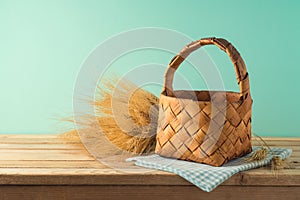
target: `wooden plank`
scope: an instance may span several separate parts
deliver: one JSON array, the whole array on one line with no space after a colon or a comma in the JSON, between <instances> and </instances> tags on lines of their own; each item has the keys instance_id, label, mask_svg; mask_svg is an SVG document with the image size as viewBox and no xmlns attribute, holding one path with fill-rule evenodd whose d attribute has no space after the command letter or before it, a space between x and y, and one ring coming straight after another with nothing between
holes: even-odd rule
<instances>
[{"instance_id":1,"label":"wooden plank","mask_svg":"<svg viewBox=\"0 0 300 200\"><path fill-rule=\"evenodd\" d=\"M151 170L144 168L134 167L132 168L125 169L123 170L127 172L123 172L118 169L104 168L105 169L91 168L70 168L66 169L62 168L53 168L55 169L49 168L0 168L0 174L13 175L30 175L34 176L47 175L71 175L69 176L76 175L115 175L117 174L122 175L131 174L135 174L142 175L138 173L147 173L152 174L150 173L159 174L165 174L164 172L160 173L162 172L155 170Z\"/></svg>"},{"instance_id":2,"label":"wooden plank","mask_svg":"<svg viewBox=\"0 0 300 200\"><path fill-rule=\"evenodd\" d=\"M60 134L0 134L0 140L3 138L20 138L24 139L31 138L59 138L64 137ZM300 137L289 137L291 138L285 137L261 137L266 141L281 141L279 142L285 141L289 141L293 142L294 141L299 142L300 138ZM253 137L252 140L255 141L259 141L260 139L256 137Z\"/></svg>"},{"instance_id":3,"label":"wooden plank","mask_svg":"<svg viewBox=\"0 0 300 200\"><path fill-rule=\"evenodd\" d=\"M32 134L24 135L20 134L14 135L1 135L0 133L0 144L77 144L77 143L81 144L80 139L75 137L73 138L70 137L66 138L62 137L61 135L55 134L50 135L38 134Z\"/></svg>"},{"instance_id":4,"label":"wooden plank","mask_svg":"<svg viewBox=\"0 0 300 200\"><path fill-rule=\"evenodd\" d=\"M278 141L266 140L266 143L270 146L290 146L290 147L294 146L298 146L300 145L300 141L294 140L296 141ZM263 143L255 141L252 141L253 146L254 145L258 145L263 144Z\"/></svg>"},{"instance_id":5,"label":"wooden plank","mask_svg":"<svg viewBox=\"0 0 300 200\"><path fill-rule=\"evenodd\" d=\"M169 173L161 171L145 169L146 168L134 168L119 170L106 168L102 169L88 168L30 168L22 168L18 169L14 168L0 168L1 179L0 180L0 184L29 184L34 185L45 184L49 185L53 184L66 185L74 185L72 184L82 185L86 184L93 185L130 185L134 184L147 185L189 185L189 183L179 176ZM224 183L224 185L252 185L256 186L260 185L277 186L300 186L300 170L295 169L287 170L283 170L275 173L270 170L262 169L253 169L255 170L246 171L235 175Z\"/></svg>"},{"instance_id":6,"label":"wooden plank","mask_svg":"<svg viewBox=\"0 0 300 200\"><path fill-rule=\"evenodd\" d=\"M295 146L291 147L286 147L284 148L288 148L292 149L293 153L295 153L299 154L300 150L300 146Z\"/></svg>"},{"instance_id":7,"label":"wooden plank","mask_svg":"<svg viewBox=\"0 0 300 200\"><path fill-rule=\"evenodd\" d=\"M264 199L280 200L284 199L295 200L299 198L300 194L299 187L253 187L237 186L233 187L229 186L221 186L210 193L205 192L193 186L142 186L137 185L133 186L55 186L1 186L0 189L1 198L4 199L16 200L23 199L21 200L60 199L70 200L83 199L87 200L102 199L113 200L117 199L146 200L160 199L187 200L200 200L198 199L213 200L217 199L220 200L234 200L238 199L249 200L266 200Z\"/></svg>"},{"instance_id":8,"label":"wooden plank","mask_svg":"<svg viewBox=\"0 0 300 200\"><path fill-rule=\"evenodd\" d=\"M18 144L14 144L0 143L0 153L1 155L1 150L6 150L13 149L17 150L18 149L27 150L40 149L53 149L51 150L57 149L55 150L64 149L68 149L72 150L76 149L79 150L84 149L84 147L83 145L78 143L72 144L64 144L60 143L58 144L54 143L39 144L33 143L35 144L23 144L25 143Z\"/></svg>"},{"instance_id":9,"label":"wooden plank","mask_svg":"<svg viewBox=\"0 0 300 200\"><path fill-rule=\"evenodd\" d=\"M79 150L81 149L85 149L85 148L82 144L78 143L41 143L9 143L0 143L0 152L1 150L16 149L14 150L21 149L27 150L36 149L58 149L56 150L63 149L75 149ZM275 147L290 148L293 150L293 154L297 152L298 154L300 151L300 145L298 146L280 146L278 145Z\"/></svg>"},{"instance_id":10,"label":"wooden plank","mask_svg":"<svg viewBox=\"0 0 300 200\"><path fill-rule=\"evenodd\" d=\"M45 137L31 135L24 137L18 135L13 136L0 136L0 184L25 184L37 185L41 184L48 185L122 185L177 185L190 186L191 184L178 176L170 173L140 168L128 163L124 164L124 157L114 157L115 166L123 167L123 171L115 169L110 169L101 164L97 163L86 151L79 141L72 141L52 136ZM293 169L283 170L275 174L267 168L256 169L240 173L228 180L222 185L246 185L255 186L259 185L268 186L300 186L300 172L299 168L300 158L299 140L291 139L280 141L270 139L271 144L276 146L285 145L295 149L289 162L294 162L295 166Z\"/></svg>"},{"instance_id":11,"label":"wooden plank","mask_svg":"<svg viewBox=\"0 0 300 200\"><path fill-rule=\"evenodd\" d=\"M0 139L3 138L55 138L60 137L63 135L59 134L0 134ZM262 137L264 140L279 141L299 141L300 139L300 137ZM259 138L254 136L253 139L254 140L259 140ZM298 135L300 136L300 134Z\"/></svg>"},{"instance_id":12,"label":"wooden plank","mask_svg":"<svg viewBox=\"0 0 300 200\"><path fill-rule=\"evenodd\" d=\"M10 150L1 150L0 153L0 160L93 160L95 159L86 152L82 150L46 150L16 150L12 149Z\"/></svg>"},{"instance_id":13,"label":"wooden plank","mask_svg":"<svg viewBox=\"0 0 300 200\"><path fill-rule=\"evenodd\" d=\"M61 139L65 138L61 135L57 134L0 134L0 140L11 139L47 139L45 138L52 139ZM287 138L269 137L261 137L267 142L277 143L276 142L282 143L282 142L286 143L287 142L300 144L300 137L296 138ZM260 141L260 139L255 137L251 140L254 142ZM70 137L65 137L68 139L72 140L72 138ZM75 141L75 138L74 139Z\"/></svg>"},{"instance_id":14,"label":"wooden plank","mask_svg":"<svg viewBox=\"0 0 300 200\"><path fill-rule=\"evenodd\" d=\"M90 169L85 169L83 172L83 169L72 169L78 173L71 172L70 170L60 171L52 170L52 174L41 173L41 170L34 175L32 170L28 173L24 172L13 172L9 170L6 174L1 174L0 185L138 185L136 184L145 185L191 185L190 183L178 176L165 172L158 172L158 174L151 174L143 173L145 174L133 173L124 173L116 171L109 169L98 170Z\"/></svg>"},{"instance_id":15,"label":"wooden plank","mask_svg":"<svg viewBox=\"0 0 300 200\"><path fill-rule=\"evenodd\" d=\"M84 160L55 160L57 161L49 160L0 160L0 168L98 168L96 169L103 168L107 168L107 167L99 162L95 160L96 161ZM300 160L294 164L295 160L289 159L287 163L287 165L292 165L291 167L294 169L300 169Z\"/></svg>"},{"instance_id":16,"label":"wooden plank","mask_svg":"<svg viewBox=\"0 0 300 200\"><path fill-rule=\"evenodd\" d=\"M9 138L14 139L18 138L25 139L31 138L29 139L36 138L43 138L41 139L48 138L57 138L61 135L57 134L0 134L0 140L2 139Z\"/></svg>"},{"instance_id":17,"label":"wooden plank","mask_svg":"<svg viewBox=\"0 0 300 200\"><path fill-rule=\"evenodd\" d=\"M299 137L262 137L263 139L269 141L267 140L274 141L299 141L300 139L300 135L299 133ZM254 137L251 138L254 140L259 140L259 138L254 136Z\"/></svg>"},{"instance_id":18,"label":"wooden plank","mask_svg":"<svg viewBox=\"0 0 300 200\"><path fill-rule=\"evenodd\" d=\"M292 158L300 158L300 151L294 151L294 149L291 155Z\"/></svg>"},{"instance_id":19,"label":"wooden plank","mask_svg":"<svg viewBox=\"0 0 300 200\"><path fill-rule=\"evenodd\" d=\"M50 137L50 136L45 137L34 135L27 135L23 137L19 136L11 135L13 136L7 135L3 136L0 136L0 144L81 144L80 140L74 139L66 139L54 136ZM281 141L277 140L266 140L266 141L269 146L286 147L292 147L294 146L299 147L300 145L300 140L292 139L294 140L285 140ZM258 145L263 144L253 140L253 145Z\"/></svg>"},{"instance_id":20,"label":"wooden plank","mask_svg":"<svg viewBox=\"0 0 300 200\"><path fill-rule=\"evenodd\" d=\"M101 169L106 168L108 167L104 165L97 161L91 160L54 160L56 161L50 160L0 160L0 168L51 168L94 168Z\"/></svg>"},{"instance_id":21,"label":"wooden plank","mask_svg":"<svg viewBox=\"0 0 300 200\"><path fill-rule=\"evenodd\" d=\"M66 140L62 138L1 138L0 140L0 144L81 144L81 142L77 140Z\"/></svg>"}]
</instances>

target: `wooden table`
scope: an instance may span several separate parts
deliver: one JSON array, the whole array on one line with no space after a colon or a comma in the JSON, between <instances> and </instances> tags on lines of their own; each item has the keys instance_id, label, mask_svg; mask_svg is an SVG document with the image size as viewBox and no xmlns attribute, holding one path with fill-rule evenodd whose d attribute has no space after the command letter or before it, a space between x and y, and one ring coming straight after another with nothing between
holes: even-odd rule
<instances>
[{"instance_id":1,"label":"wooden table","mask_svg":"<svg viewBox=\"0 0 300 200\"><path fill-rule=\"evenodd\" d=\"M131 173L109 168L95 160L92 156L89 155L80 141L67 139L53 135L0 135L0 199L16 199L20 200L51 199L163 199L203 199L207 200L216 199L241 199L245 200L250 199L284 199L288 200L293 199L300 199L300 139L286 138L270 138L265 140L272 146L285 147L289 147L293 149L293 153L288 162L290 169L284 169L276 173L272 172L268 167L246 171L235 175L212 192L208 193L202 191L180 177L170 173L152 170L145 172L144 169L136 167L136 173Z\"/></svg>"}]
</instances>

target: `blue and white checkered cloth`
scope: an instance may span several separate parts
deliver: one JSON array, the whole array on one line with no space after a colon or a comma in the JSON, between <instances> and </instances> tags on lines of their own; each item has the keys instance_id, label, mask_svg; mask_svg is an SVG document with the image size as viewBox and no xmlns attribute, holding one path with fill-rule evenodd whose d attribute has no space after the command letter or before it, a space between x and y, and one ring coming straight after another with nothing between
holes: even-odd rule
<instances>
[{"instance_id":1,"label":"blue and white checkered cloth","mask_svg":"<svg viewBox=\"0 0 300 200\"><path fill-rule=\"evenodd\" d=\"M227 163L220 167L215 167L204 164L162 157L156 154L147 156L141 156L129 158L128 157L127 161L135 161L135 165L141 166L143 167L161 170L174 173L182 177L206 192L210 192L223 182L228 179L233 175L239 172L251 169L260 167L266 165L270 163L273 155L272 156L270 152L265 159L260 161L254 161L250 162L246 160L259 147L253 147L253 152L245 156L231 161ZM291 155L292 151L291 149L281 148L271 148L274 154L284 159L285 159Z\"/></svg>"}]
</instances>

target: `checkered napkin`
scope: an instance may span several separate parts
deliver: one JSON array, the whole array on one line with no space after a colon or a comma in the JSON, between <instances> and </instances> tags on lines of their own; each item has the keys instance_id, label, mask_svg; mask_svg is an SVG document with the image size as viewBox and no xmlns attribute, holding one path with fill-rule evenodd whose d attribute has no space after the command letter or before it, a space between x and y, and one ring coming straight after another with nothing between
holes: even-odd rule
<instances>
[{"instance_id":1,"label":"checkered napkin","mask_svg":"<svg viewBox=\"0 0 300 200\"><path fill-rule=\"evenodd\" d=\"M250 169L260 167L266 165L270 163L272 159L271 153L268 153L268 156L263 160L259 161L247 162L246 159L250 157L259 147L253 147L253 152L243 157L236 159L229 162L220 167L215 167L204 164L162 157L156 154L147 156L141 156L129 158L125 161L135 161L135 165L141 166L143 167L161 170L174 173L182 177L206 192L210 192L223 182L228 179L233 175L239 172ZM281 148L271 148L274 154L284 159L285 159L291 155L292 151L291 149Z\"/></svg>"}]
</instances>

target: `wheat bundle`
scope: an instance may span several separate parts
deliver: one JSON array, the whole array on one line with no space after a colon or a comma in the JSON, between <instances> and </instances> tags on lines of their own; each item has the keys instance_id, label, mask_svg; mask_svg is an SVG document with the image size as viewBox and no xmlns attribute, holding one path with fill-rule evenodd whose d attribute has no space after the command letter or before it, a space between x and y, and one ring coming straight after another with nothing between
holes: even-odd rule
<instances>
[{"instance_id":1,"label":"wheat bundle","mask_svg":"<svg viewBox=\"0 0 300 200\"><path fill-rule=\"evenodd\" d=\"M143 89L139 88L134 84L127 80L118 81L116 78L109 81L104 81L98 87L97 97L94 103L97 110L97 118L100 126L103 132L109 140L112 143L121 149L127 151L140 154L143 153L148 153L154 151L158 112L158 98L151 93ZM113 113L114 109L117 113Z\"/></svg>"},{"instance_id":2,"label":"wheat bundle","mask_svg":"<svg viewBox=\"0 0 300 200\"><path fill-rule=\"evenodd\" d=\"M151 93L143 89L139 88L134 84L127 80L118 80L118 78L113 78L102 81L98 86L96 92L96 98L92 103L95 108L95 112L96 116L85 115L81 117L78 123L82 125L80 131L84 133L83 137L97 134L105 136L106 141L108 141L113 145L107 145L105 151L110 152L114 151L116 146L119 150L138 154L149 153L154 151L156 143L156 133L158 113L158 98ZM71 137L79 137L75 130L63 134L64 138L75 139ZM96 118L96 122L92 120Z\"/></svg>"}]
</instances>

